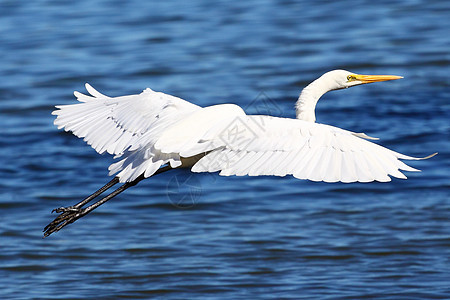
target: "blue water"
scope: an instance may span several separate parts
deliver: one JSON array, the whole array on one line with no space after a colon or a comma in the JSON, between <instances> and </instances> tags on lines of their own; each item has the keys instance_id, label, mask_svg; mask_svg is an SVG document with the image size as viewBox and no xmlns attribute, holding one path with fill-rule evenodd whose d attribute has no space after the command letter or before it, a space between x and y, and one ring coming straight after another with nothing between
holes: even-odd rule
<instances>
[{"instance_id":1,"label":"blue water","mask_svg":"<svg viewBox=\"0 0 450 300\"><path fill-rule=\"evenodd\" d=\"M450 82L449 78L450 10L449 1L174 1L163 3L148 1L0 1L0 299L118 299L123 298L198 299L450 299ZM42 240L42 228L55 217L52 208L74 204L108 181L107 168L113 158L99 155L78 138L56 129L51 113L54 105L74 103L73 90L83 91L85 81L110 96L138 93L147 87L169 93L203 106L229 102L239 104L250 113L267 112L277 116L294 117L294 103L302 87L328 70L339 68L365 74L396 74L406 79L360 87L328 94L317 104L317 121L382 138L380 144L409 155L424 156L437 151L439 156L411 164L423 172L408 174L408 181L396 179L389 183L347 184L324 184L287 178L220 177L216 174L191 174L187 171L173 171L146 180L51 237Z\"/></svg>"}]
</instances>

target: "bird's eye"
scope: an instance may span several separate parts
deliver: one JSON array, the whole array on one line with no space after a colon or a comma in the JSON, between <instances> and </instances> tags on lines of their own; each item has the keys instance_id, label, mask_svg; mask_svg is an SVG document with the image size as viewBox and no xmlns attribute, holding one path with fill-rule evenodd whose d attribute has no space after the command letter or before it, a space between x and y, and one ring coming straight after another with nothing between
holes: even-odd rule
<instances>
[{"instance_id":1,"label":"bird's eye","mask_svg":"<svg viewBox=\"0 0 450 300\"><path fill-rule=\"evenodd\" d=\"M348 75L347 78L348 81L352 81L356 79L354 76L350 75Z\"/></svg>"}]
</instances>

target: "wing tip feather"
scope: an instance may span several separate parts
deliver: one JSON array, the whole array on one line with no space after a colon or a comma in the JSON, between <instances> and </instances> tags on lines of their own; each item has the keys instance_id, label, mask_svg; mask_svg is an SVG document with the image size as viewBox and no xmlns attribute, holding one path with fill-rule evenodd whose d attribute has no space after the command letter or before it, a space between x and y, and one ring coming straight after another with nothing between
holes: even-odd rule
<instances>
[{"instance_id":1,"label":"wing tip feather","mask_svg":"<svg viewBox=\"0 0 450 300\"><path fill-rule=\"evenodd\" d=\"M425 157L421 158L418 158L422 160L423 160L431 158L437 155L438 153L439 152L434 152L436 153L433 153Z\"/></svg>"},{"instance_id":2,"label":"wing tip feather","mask_svg":"<svg viewBox=\"0 0 450 300\"><path fill-rule=\"evenodd\" d=\"M434 152L436 153L433 153L427 156L423 157L415 157L404 155L398 155L398 158L408 160L425 160L433 157L437 155L438 153L439 152Z\"/></svg>"},{"instance_id":3,"label":"wing tip feather","mask_svg":"<svg viewBox=\"0 0 450 300\"><path fill-rule=\"evenodd\" d=\"M355 136L368 140L379 140L379 138L370 136L362 132L361 133L357 133L353 132L352 134Z\"/></svg>"}]
</instances>

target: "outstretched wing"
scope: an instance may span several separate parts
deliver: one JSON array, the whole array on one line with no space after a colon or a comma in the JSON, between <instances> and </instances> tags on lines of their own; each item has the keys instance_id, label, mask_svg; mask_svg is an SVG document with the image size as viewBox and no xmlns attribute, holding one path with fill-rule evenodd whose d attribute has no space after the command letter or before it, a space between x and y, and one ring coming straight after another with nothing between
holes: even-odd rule
<instances>
[{"instance_id":1,"label":"outstretched wing","mask_svg":"<svg viewBox=\"0 0 450 300\"><path fill-rule=\"evenodd\" d=\"M193 104L176 97L147 89L140 94L117 97L108 97L98 92L87 83L86 88L91 95L85 95L78 92L73 92L80 103L69 105L62 105L56 106L57 110L51 113L57 116L54 123L59 129L63 128L67 131L71 131L78 137L82 138L99 153L107 152L111 154L121 155L131 146L140 147L134 144L151 129L158 127L166 127L182 118L187 114L200 108ZM156 139L159 132L155 132Z\"/></svg>"},{"instance_id":2,"label":"outstretched wing","mask_svg":"<svg viewBox=\"0 0 450 300\"><path fill-rule=\"evenodd\" d=\"M419 171L404 164L400 159L412 160L418 159L398 153L363 139L361 134L357 134L331 126L294 119L277 118L268 116L245 116L234 117L225 127L217 128L208 132L199 140L180 149L172 148L171 151L178 151L183 156L190 156L201 151L206 151L207 155L200 159L191 169L195 172L213 172L220 171L220 175L248 175L252 176L265 175L285 176L290 175L300 179L308 179L314 181L337 182L350 182L391 181L390 176L401 178L407 178L400 170L409 171Z\"/></svg>"},{"instance_id":3,"label":"outstretched wing","mask_svg":"<svg viewBox=\"0 0 450 300\"><path fill-rule=\"evenodd\" d=\"M52 113L58 117L54 122L60 129L73 132L76 136L82 138L99 153L108 152L124 159L110 166L111 174L119 172L118 176L122 182L133 180L143 173L147 176L151 176L161 165L168 163L174 166L181 165L179 153L162 153L154 148L153 145L167 128L201 108L198 106L176 97L147 89L140 94L117 97L108 97L98 92L87 83L86 88L91 95L85 95L78 92L74 93L80 103L69 105L62 105L56 106L57 110Z\"/></svg>"}]
</instances>

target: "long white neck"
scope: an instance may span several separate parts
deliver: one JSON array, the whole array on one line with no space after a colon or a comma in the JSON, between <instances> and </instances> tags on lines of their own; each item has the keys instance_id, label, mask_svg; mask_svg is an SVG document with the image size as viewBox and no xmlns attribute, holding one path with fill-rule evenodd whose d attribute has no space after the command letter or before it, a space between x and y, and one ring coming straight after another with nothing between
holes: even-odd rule
<instances>
[{"instance_id":1,"label":"long white neck","mask_svg":"<svg viewBox=\"0 0 450 300\"><path fill-rule=\"evenodd\" d=\"M335 82L328 79L327 73L322 76L311 83L306 87L302 91L295 105L296 109L296 118L302 120L311 122L315 122L315 108L318 101L322 95L331 90L335 89Z\"/></svg>"}]
</instances>

